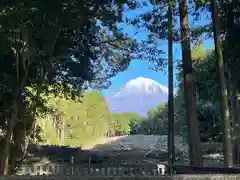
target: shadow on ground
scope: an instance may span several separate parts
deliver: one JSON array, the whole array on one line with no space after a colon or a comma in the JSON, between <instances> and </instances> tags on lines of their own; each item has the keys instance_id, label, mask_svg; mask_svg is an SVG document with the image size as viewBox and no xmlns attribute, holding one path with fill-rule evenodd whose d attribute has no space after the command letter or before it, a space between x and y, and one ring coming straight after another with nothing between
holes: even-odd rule
<instances>
[{"instance_id":1,"label":"shadow on ground","mask_svg":"<svg viewBox=\"0 0 240 180\"><path fill-rule=\"evenodd\" d=\"M48 162L55 163L94 164L123 164L154 163L165 162L168 160L167 143L167 136L141 135L131 135L129 136L122 136L118 137L110 138L102 144L98 144L93 147L94 148L88 149L77 148L65 146L58 146L50 145L52 146L30 145L28 151L29 155L24 163L25 164L44 163ZM175 139L177 146L175 147L176 151L176 156L181 164L186 158L186 144L182 143L180 138L176 137ZM214 152L214 153L222 151L222 147L218 144L202 144L204 154Z\"/></svg>"},{"instance_id":2,"label":"shadow on ground","mask_svg":"<svg viewBox=\"0 0 240 180\"><path fill-rule=\"evenodd\" d=\"M132 135L130 136L122 136L118 137L110 138L103 143L96 145L90 149L85 149L73 147L63 146L57 146L53 145L49 146L37 145L30 145L28 149L29 154L25 161L24 161L23 165L27 166L35 170L26 170L29 171L39 171L38 169L41 165L41 169L45 169L55 165L63 167L61 171L72 172L71 168L78 168L89 167L91 166L96 168L103 167L122 167L135 168L139 165L146 168L144 169L148 172L147 168L154 168L153 166L160 163L166 163L168 159L167 144L167 136L156 136L150 135L146 136L142 135ZM202 143L202 149L205 154L220 152L222 151L222 147L221 143ZM176 156L184 158L183 161L178 163L183 165L186 153L186 145L181 143L180 139L176 139ZM185 167L181 166L179 172L185 171L185 169L189 169L189 167ZM49 172L52 170L49 169L45 172ZM210 163L212 163L212 158L210 158ZM215 161L219 165L219 161ZM53 172L59 172L58 170Z\"/></svg>"}]
</instances>

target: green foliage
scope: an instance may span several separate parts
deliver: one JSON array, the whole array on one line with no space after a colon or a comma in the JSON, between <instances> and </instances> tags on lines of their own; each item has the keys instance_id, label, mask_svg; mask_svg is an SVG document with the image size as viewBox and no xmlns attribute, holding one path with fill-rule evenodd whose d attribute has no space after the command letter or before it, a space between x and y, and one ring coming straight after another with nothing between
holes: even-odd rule
<instances>
[{"instance_id":1,"label":"green foliage","mask_svg":"<svg viewBox=\"0 0 240 180\"><path fill-rule=\"evenodd\" d=\"M38 126L36 126L36 120L51 112L55 122L59 122L59 117L65 117L62 109L55 111L47 106L48 99L49 95L53 95L63 94L66 99L62 102L69 105L69 98L76 98L80 92L90 88L93 89L108 88L109 84L109 79L127 68L131 59L137 57L137 53L142 46L138 46L136 41L123 33L118 25L122 20L122 14L123 2L118 2L115 4L109 1L80 1L72 0L67 3L61 0L45 1L21 1L18 0L11 2L0 1L0 76L1 80L0 85L0 119L1 117L0 129L5 132L7 139L1 134L2 151L0 165L1 172L3 172L4 161L9 155L11 143L16 144L21 152L24 148L26 143L36 140ZM91 133L95 137L103 133L102 132L94 133L95 129L84 130ZM135 2L127 3L129 7L134 7ZM77 109L76 103L72 109ZM69 109L68 115L72 113ZM92 122L94 117L90 117ZM70 120L76 120L76 117ZM90 108L94 113L94 109ZM56 132L58 136L60 132Z\"/></svg>"},{"instance_id":2,"label":"green foliage","mask_svg":"<svg viewBox=\"0 0 240 180\"><path fill-rule=\"evenodd\" d=\"M131 130L132 130L131 127L134 123L139 121L141 118L138 114L134 113L120 113L118 114L113 114L113 130L115 133L126 134L124 135L130 134Z\"/></svg>"},{"instance_id":3,"label":"green foliage","mask_svg":"<svg viewBox=\"0 0 240 180\"><path fill-rule=\"evenodd\" d=\"M198 119L200 123L200 127L201 137L202 141L207 141L212 140L217 141L221 138L220 127L220 117L219 96L218 85L217 81L215 63L214 55L212 51L208 51L208 54L203 48L203 46L196 46L192 49L193 59L193 65L196 79L197 95L197 109ZM176 133L186 138L188 133L187 128L185 117L185 110L184 93L181 68L178 76L179 82L179 88L175 98L175 105Z\"/></svg>"},{"instance_id":4,"label":"green foliage","mask_svg":"<svg viewBox=\"0 0 240 180\"><path fill-rule=\"evenodd\" d=\"M53 109L56 113L45 118L45 123L42 119L42 124L46 124L43 127L44 134L47 144L62 144L72 146L86 146L94 144L98 140L104 137L104 134L109 131L112 119L111 120L112 116L108 109L107 103L103 97L97 92L85 92L80 99L81 102L66 99L60 96L56 97L52 96L48 102L48 106ZM59 115L59 121L62 121L63 127L56 126L57 121L53 122L54 118L56 119L56 114ZM62 140L58 133L58 129L62 129L64 132L64 139ZM51 129L52 127L52 131L48 131ZM56 132L53 131L54 128Z\"/></svg>"},{"instance_id":5,"label":"green foliage","mask_svg":"<svg viewBox=\"0 0 240 180\"><path fill-rule=\"evenodd\" d=\"M154 109L150 109L147 114L147 117L141 118L140 121L138 121L134 123L131 124L131 134L135 134L154 135L166 135L168 127L167 126L167 116L168 114L167 109L167 105L160 104Z\"/></svg>"}]
</instances>

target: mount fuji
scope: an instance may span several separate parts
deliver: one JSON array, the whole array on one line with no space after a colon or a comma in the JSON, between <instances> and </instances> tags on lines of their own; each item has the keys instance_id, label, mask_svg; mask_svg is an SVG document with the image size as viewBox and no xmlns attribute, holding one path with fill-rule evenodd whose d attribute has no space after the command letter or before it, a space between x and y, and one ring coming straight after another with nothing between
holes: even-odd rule
<instances>
[{"instance_id":1,"label":"mount fuji","mask_svg":"<svg viewBox=\"0 0 240 180\"><path fill-rule=\"evenodd\" d=\"M126 82L120 89L116 91L109 94L111 95L105 96L105 98L108 104L109 108L112 113L134 112L135 112L143 116L146 116L148 110L154 108L159 104L161 104L167 102L168 96L168 88L165 86L149 78L139 77Z\"/></svg>"}]
</instances>

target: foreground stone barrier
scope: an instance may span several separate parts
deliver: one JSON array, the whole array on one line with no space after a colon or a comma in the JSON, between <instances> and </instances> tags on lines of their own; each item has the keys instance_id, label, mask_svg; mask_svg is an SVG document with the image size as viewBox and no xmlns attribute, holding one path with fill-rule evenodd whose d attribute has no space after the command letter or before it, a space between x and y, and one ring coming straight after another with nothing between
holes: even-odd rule
<instances>
[{"instance_id":1,"label":"foreground stone barrier","mask_svg":"<svg viewBox=\"0 0 240 180\"><path fill-rule=\"evenodd\" d=\"M174 168L175 174L207 174L226 174L224 175L233 174L240 174L240 168L238 167L233 167L229 168L223 167L202 167L194 166L178 165L174 165Z\"/></svg>"},{"instance_id":2,"label":"foreground stone barrier","mask_svg":"<svg viewBox=\"0 0 240 180\"><path fill-rule=\"evenodd\" d=\"M33 176L40 175L73 176L153 176L162 175L163 173L162 169L166 170L165 169L164 165L162 166L148 164L144 165L129 165L125 164L117 165L97 165L99 164L93 165L79 165L75 164L75 165L64 164L60 165L50 163L52 164L42 165L25 165L21 166L17 174L18 175L28 175Z\"/></svg>"},{"instance_id":3,"label":"foreground stone barrier","mask_svg":"<svg viewBox=\"0 0 240 180\"><path fill-rule=\"evenodd\" d=\"M144 180L148 179L155 180L236 180L240 179L240 175L220 175L222 174L214 175L210 174L207 174L203 175L185 175L165 176L150 176L146 177L140 176L121 176L115 177L117 176L96 177L67 176L8 176L0 177L0 180Z\"/></svg>"}]
</instances>

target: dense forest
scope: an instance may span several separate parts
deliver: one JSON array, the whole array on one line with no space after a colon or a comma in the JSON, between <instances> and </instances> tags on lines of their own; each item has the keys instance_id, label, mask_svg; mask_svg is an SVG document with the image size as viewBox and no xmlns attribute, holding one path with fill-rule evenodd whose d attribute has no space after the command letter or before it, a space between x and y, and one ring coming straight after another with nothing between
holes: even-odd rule
<instances>
[{"instance_id":1,"label":"dense forest","mask_svg":"<svg viewBox=\"0 0 240 180\"><path fill-rule=\"evenodd\" d=\"M39 130L38 135L38 141L35 143L54 145L63 145L80 147L84 147L93 145L97 143L102 138L109 136L125 135L129 135L132 129L131 125L138 121L141 121L141 117L135 113L129 113L113 114L108 110L108 106L104 98L100 93L96 92L86 92L79 96L79 101L75 101L67 99L62 96L57 96L48 97L47 105L48 109L51 109L51 112L37 119L37 125Z\"/></svg>"},{"instance_id":2,"label":"dense forest","mask_svg":"<svg viewBox=\"0 0 240 180\"><path fill-rule=\"evenodd\" d=\"M1 139L0 172L5 175L9 173L8 167L14 167L17 158L24 159L28 145L32 143L63 144L78 146L83 146L92 143L109 132L120 134L168 134L173 138L173 132L186 138L189 144L190 165L202 165L200 141L222 141L224 146L224 163L226 167L232 166L232 150L234 146L232 139L236 139L239 112L238 107L239 77L239 53L239 11L240 3L235 0L230 1L218 0L193 0L188 2L184 0L143 1L73 0L68 1L60 0L43 1L17 0L13 1L1 0L0 5L0 119ZM149 112L146 118L133 113L111 114L104 99L98 92L111 84L110 79L120 72L126 70L133 59L148 61L156 71L163 70L168 64L169 86L169 104L161 105ZM181 45L182 55L181 61L176 60L178 65L177 79L179 87L177 93L173 97L173 51L171 46L175 43ZM123 31L121 24L135 27L140 32L144 29L148 34L147 39L139 40L133 35ZM135 11L151 5L152 10L130 18L124 16L124 12ZM214 50L205 50L202 41L210 38L214 40ZM168 58L159 45L159 41L168 41ZM187 17L192 16L196 26L192 26ZM199 23L201 18L208 20L205 24Z\"/></svg>"}]
</instances>

